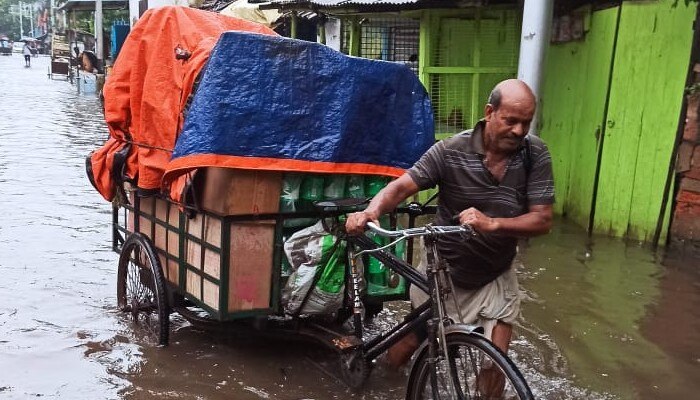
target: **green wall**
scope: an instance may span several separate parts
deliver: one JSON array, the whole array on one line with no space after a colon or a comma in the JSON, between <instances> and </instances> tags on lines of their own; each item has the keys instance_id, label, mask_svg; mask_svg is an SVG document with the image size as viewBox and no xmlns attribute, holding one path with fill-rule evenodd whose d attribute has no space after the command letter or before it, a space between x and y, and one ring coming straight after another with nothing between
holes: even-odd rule
<instances>
[{"instance_id":1,"label":"green wall","mask_svg":"<svg viewBox=\"0 0 700 400\"><path fill-rule=\"evenodd\" d=\"M655 231L677 128L693 33L692 29L697 3L686 5L684 1L662 0L653 2L624 2L622 7L593 12L590 19L590 28L583 41L549 46L544 78L541 135L549 145L553 156L557 201L556 210L583 226L588 226L591 209L595 207L594 232L651 241ZM602 147L598 188L593 188L601 134L605 135ZM616 27L618 31L614 57L612 53ZM610 103L605 114L606 99ZM594 193L598 198L593 206Z\"/></svg>"},{"instance_id":2,"label":"green wall","mask_svg":"<svg viewBox=\"0 0 700 400\"><path fill-rule=\"evenodd\" d=\"M595 231L642 240L650 240L656 227L673 146L677 130L691 47L696 3L687 6L684 1L664 0L657 2L637 2L623 3L615 58L605 141L603 152L594 226Z\"/></svg>"},{"instance_id":3,"label":"green wall","mask_svg":"<svg viewBox=\"0 0 700 400\"><path fill-rule=\"evenodd\" d=\"M559 214L563 214L585 227L588 223L591 208L599 138L603 123L617 13L617 9L613 8L594 13L590 20L590 29L584 40L549 46L543 79L540 135L548 145L552 155L557 201L554 208Z\"/></svg>"}]
</instances>

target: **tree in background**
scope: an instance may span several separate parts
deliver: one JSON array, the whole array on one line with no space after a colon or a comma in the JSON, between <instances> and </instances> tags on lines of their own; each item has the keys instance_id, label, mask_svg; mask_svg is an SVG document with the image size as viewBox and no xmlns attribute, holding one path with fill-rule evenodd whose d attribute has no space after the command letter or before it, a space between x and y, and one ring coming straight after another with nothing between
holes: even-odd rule
<instances>
[{"instance_id":1,"label":"tree in background","mask_svg":"<svg viewBox=\"0 0 700 400\"><path fill-rule=\"evenodd\" d=\"M75 26L71 26L70 28L90 33L95 34L94 27L94 11L78 11L76 13ZM123 10L103 10L103 25L106 35L109 35L113 22L121 20L128 21L129 13L127 8Z\"/></svg>"},{"instance_id":2,"label":"tree in background","mask_svg":"<svg viewBox=\"0 0 700 400\"><path fill-rule=\"evenodd\" d=\"M20 24L19 17L11 13L11 5L19 6L20 0L0 0L0 35L6 35L13 40L20 40ZM46 0L22 0L23 3L30 4L33 8L33 22L36 29L41 30L41 34L48 32L50 29L50 2ZM81 11L76 13L76 24L70 28L94 34L94 11ZM103 13L103 26L109 35L113 21L122 20L128 21L128 9L123 10L105 10ZM24 23L23 28L25 35L30 36L30 26L29 17L28 15L23 18ZM55 5L58 9L65 1L56 1ZM56 15L57 19L62 17Z\"/></svg>"},{"instance_id":3,"label":"tree in background","mask_svg":"<svg viewBox=\"0 0 700 400\"><path fill-rule=\"evenodd\" d=\"M13 40L20 40L20 29L19 18L10 12L10 5L19 5L19 0L0 0L0 35L6 35Z\"/></svg>"}]
</instances>

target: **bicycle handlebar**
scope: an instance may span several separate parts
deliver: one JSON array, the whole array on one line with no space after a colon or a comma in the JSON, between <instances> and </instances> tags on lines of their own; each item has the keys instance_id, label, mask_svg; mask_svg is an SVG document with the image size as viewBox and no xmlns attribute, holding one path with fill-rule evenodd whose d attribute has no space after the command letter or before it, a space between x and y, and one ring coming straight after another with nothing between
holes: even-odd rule
<instances>
[{"instance_id":1,"label":"bicycle handlebar","mask_svg":"<svg viewBox=\"0 0 700 400\"><path fill-rule=\"evenodd\" d=\"M397 230L387 230L382 228L373 222L368 222L367 227L373 232L381 236L391 238L396 238L400 237L404 238L425 236L430 235L442 235L458 233L465 233L472 234L474 233L473 229L468 225L446 226L434 226L429 224L422 227Z\"/></svg>"}]
</instances>

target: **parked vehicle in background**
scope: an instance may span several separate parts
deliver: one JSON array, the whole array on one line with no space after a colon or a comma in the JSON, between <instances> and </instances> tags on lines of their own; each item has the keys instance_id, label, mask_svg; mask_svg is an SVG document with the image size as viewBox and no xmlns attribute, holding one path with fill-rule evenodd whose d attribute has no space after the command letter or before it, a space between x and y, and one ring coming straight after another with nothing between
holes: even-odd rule
<instances>
[{"instance_id":1,"label":"parked vehicle in background","mask_svg":"<svg viewBox=\"0 0 700 400\"><path fill-rule=\"evenodd\" d=\"M12 45L12 52L15 53L19 53L21 54L23 50L24 43L20 41L15 41Z\"/></svg>"},{"instance_id":2,"label":"parked vehicle in background","mask_svg":"<svg viewBox=\"0 0 700 400\"><path fill-rule=\"evenodd\" d=\"M0 55L11 55L12 49L12 45L8 38L5 36L1 37L0 38Z\"/></svg>"}]
</instances>

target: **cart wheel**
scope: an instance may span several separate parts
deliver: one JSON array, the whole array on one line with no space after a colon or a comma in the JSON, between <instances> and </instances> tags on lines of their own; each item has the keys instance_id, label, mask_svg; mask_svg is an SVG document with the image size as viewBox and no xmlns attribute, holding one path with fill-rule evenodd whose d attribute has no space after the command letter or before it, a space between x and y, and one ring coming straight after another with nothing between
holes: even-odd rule
<instances>
[{"instance_id":1,"label":"cart wheel","mask_svg":"<svg viewBox=\"0 0 700 400\"><path fill-rule=\"evenodd\" d=\"M167 300L166 285L159 259L150 240L141 233L133 233L128 237L121 250L118 267L117 294L118 307L121 311L130 313L134 323L139 329L143 329L149 338L161 346L167 346L169 337L169 306Z\"/></svg>"},{"instance_id":2,"label":"cart wheel","mask_svg":"<svg viewBox=\"0 0 700 400\"><path fill-rule=\"evenodd\" d=\"M340 355L340 369L343 382L347 384L351 389L356 390L362 388L371 371L371 364L365 359L361 348Z\"/></svg>"}]
</instances>

